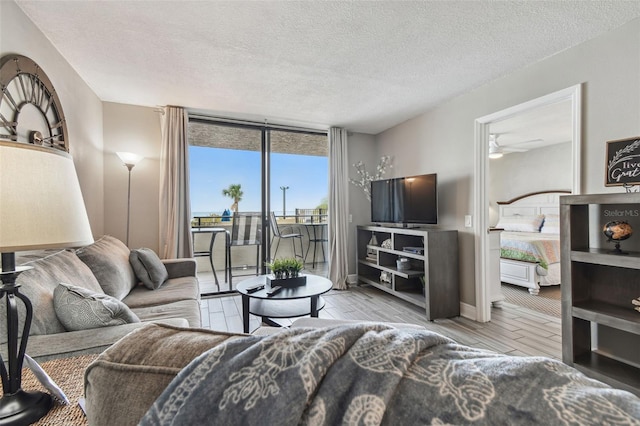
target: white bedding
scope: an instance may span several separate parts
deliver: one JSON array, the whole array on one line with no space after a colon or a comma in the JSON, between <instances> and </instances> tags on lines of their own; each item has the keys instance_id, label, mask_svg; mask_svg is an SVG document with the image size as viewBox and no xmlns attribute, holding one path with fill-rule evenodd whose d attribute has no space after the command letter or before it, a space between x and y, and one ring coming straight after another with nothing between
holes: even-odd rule
<instances>
[{"instance_id":1,"label":"white bedding","mask_svg":"<svg viewBox=\"0 0 640 426\"><path fill-rule=\"evenodd\" d=\"M560 239L558 234L547 234L536 232L517 232L505 231L501 233L501 257L516 260L532 262L539 262L542 267L548 270L550 265L555 264L560 262Z\"/></svg>"},{"instance_id":2,"label":"white bedding","mask_svg":"<svg viewBox=\"0 0 640 426\"><path fill-rule=\"evenodd\" d=\"M502 282L518 285L528 288L531 294L538 294L540 286L557 285L561 282L560 270L559 203L559 197L571 192L565 190L535 192L526 194L504 202L498 202L499 208L499 222L505 226L495 226L504 230L501 234L501 242L500 277ZM529 225L530 230L539 232L524 232L523 223ZM544 217L541 227L537 228L540 216Z\"/></svg>"},{"instance_id":3,"label":"white bedding","mask_svg":"<svg viewBox=\"0 0 640 426\"><path fill-rule=\"evenodd\" d=\"M527 287L532 294L537 294L540 286L557 285L561 283L560 264L560 240L558 234L547 234L536 232L521 232L503 231L501 235L501 281Z\"/></svg>"}]
</instances>

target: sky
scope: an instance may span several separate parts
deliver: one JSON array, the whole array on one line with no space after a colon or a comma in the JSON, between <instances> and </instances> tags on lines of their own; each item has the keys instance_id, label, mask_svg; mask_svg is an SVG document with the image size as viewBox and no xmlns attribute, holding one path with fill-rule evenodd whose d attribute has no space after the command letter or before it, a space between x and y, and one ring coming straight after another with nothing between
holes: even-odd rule
<instances>
[{"instance_id":1,"label":"sky","mask_svg":"<svg viewBox=\"0 0 640 426\"><path fill-rule=\"evenodd\" d=\"M259 211L261 202L260 159L260 152L194 146L190 146L190 191L192 216L213 213L220 214L231 206L233 199L222 195L222 191L232 184L240 184L244 195L239 204L239 211ZM290 187L286 191L286 209L288 213L293 213L295 208L313 209L326 200L328 193L328 157L310 156L273 153L271 157L271 209L279 216L283 211L283 192L280 187Z\"/></svg>"}]
</instances>

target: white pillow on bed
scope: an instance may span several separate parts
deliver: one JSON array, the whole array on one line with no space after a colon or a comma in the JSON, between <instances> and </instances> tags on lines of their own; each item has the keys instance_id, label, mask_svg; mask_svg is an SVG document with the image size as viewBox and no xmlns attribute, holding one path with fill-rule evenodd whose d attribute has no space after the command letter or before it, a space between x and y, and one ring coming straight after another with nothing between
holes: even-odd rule
<instances>
[{"instance_id":1,"label":"white pillow on bed","mask_svg":"<svg viewBox=\"0 0 640 426\"><path fill-rule=\"evenodd\" d=\"M506 231L529 232L539 232L544 220L544 215L514 215L510 216L501 217L495 228L501 228Z\"/></svg>"},{"instance_id":2,"label":"white pillow on bed","mask_svg":"<svg viewBox=\"0 0 640 426\"><path fill-rule=\"evenodd\" d=\"M557 214L546 214L544 220L542 227L540 231L541 233L552 234L560 234L559 215Z\"/></svg>"}]
</instances>

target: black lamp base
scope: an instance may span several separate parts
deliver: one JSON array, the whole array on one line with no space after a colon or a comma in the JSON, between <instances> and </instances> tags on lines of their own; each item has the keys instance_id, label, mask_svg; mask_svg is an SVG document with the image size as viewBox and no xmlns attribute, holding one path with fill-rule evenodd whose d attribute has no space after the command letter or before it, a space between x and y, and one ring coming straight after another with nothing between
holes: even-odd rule
<instances>
[{"instance_id":1,"label":"black lamp base","mask_svg":"<svg viewBox=\"0 0 640 426\"><path fill-rule=\"evenodd\" d=\"M37 391L30 392L26 392L21 389L17 392L9 395L3 395L0 399L0 425L27 425L35 422L47 414L53 405L53 399L49 394Z\"/></svg>"}]
</instances>

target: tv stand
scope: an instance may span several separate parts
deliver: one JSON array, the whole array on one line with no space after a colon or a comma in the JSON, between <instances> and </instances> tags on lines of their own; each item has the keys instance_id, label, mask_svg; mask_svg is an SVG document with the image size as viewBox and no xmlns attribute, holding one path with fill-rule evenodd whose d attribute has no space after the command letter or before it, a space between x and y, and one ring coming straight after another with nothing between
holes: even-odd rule
<instances>
[{"instance_id":1,"label":"tv stand","mask_svg":"<svg viewBox=\"0 0 640 426\"><path fill-rule=\"evenodd\" d=\"M404 228L388 226L373 225L357 227L357 266L358 282L369 284L379 289L425 309L427 320L452 317L460 315L458 256L458 232L453 230L445 230L421 228ZM410 270L398 269L397 261L400 257L409 259ZM391 247L381 246L388 239ZM368 244L374 235L376 244ZM404 251L405 247L412 251ZM424 278L424 286L421 279Z\"/></svg>"},{"instance_id":2,"label":"tv stand","mask_svg":"<svg viewBox=\"0 0 640 426\"><path fill-rule=\"evenodd\" d=\"M372 224L368 226L381 227L401 229L423 229L428 228L429 225L420 224L406 223L372 223Z\"/></svg>"},{"instance_id":3,"label":"tv stand","mask_svg":"<svg viewBox=\"0 0 640 426\"><path fill-rule=\"evenodd\" d=\"M400 227L404 229L424 229L425 227L425 225L417 224L412 224L404 223L399 226Z\"/></svg>"}]
</instances>

